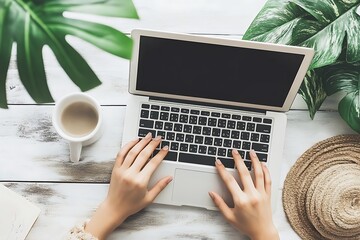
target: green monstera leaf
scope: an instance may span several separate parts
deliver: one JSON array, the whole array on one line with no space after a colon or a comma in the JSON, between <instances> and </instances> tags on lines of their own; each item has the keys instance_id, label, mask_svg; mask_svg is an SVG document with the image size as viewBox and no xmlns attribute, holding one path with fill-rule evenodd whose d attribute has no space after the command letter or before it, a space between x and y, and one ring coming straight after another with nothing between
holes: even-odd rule
<instances>
[{"instance_id":1,"label":"green monstera leaf","mask_svg":"<svg viewBox=\"0 0 360 240\"><path fill-rule=\"evenodd\" d=\"M340 87L340 77L334 77L335 81L329 81L329 73L333 73L339 70L339 66L343 67L341 75L346 77L350 70L357 66L360 61L360 0L320 0L316 1L308 0L268 0L262 9L253 21L243 37L243 39L248 40L277 43L291 45L310 47L315 49L315 55L310 68L299 91L308 106L311 118L313 118L316 112L320 107L327 95L331 94L330 88L329 84L336 86L336 91L345 90ZM359 96L354 89L339 103L339 112L346 122L355 130L360 132L359 126Z\"/></svg>"},{"instance_id":2,"label":"green monstera leaf","mask_svg":"<svg viewBox=\"0 0 360 240\"><path fill-rule=\"evenodd\" d=\"M82 56L65 40L66 35L72 35L82 39L111 54L127 59L131 59L132 40L124 34L109 26L81 20L70 19L63 16L64 11L85 13L111 17L138 18L136 10L131 0L0 0L0 107L7 108L6 89L6 77L13 43L15 42L17 47L17 62L20 79L31 97L38 103L54 102L47 85L42 53L42 49L45 45L49 46L54 53L59 63L75 84L83 91L97 87L101 82Z\"/></svg>"}]
</instances>

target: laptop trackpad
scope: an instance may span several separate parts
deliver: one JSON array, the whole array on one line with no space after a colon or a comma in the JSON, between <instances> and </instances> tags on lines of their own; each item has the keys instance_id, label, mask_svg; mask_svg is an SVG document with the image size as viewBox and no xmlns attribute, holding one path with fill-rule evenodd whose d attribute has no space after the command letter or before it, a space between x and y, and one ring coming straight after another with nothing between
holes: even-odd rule
<instances>
[{"instance_id":1,"label":"laptop trackpad","mask_svg":"<svg viewBox=\"0 0 360 240\"><path fill-rule=\"evenodd\" d=\"M177 205L184 205L200 207L204 207L210 209L215 209L216 207L213 202L208 193L210 191L214 191L222 196L223 196L223 190L225 186L222 183L217 173L211 173L200 171L181 169L175 169L174 187L172 197L173 202Z\"/></svg>"}]
</instances>

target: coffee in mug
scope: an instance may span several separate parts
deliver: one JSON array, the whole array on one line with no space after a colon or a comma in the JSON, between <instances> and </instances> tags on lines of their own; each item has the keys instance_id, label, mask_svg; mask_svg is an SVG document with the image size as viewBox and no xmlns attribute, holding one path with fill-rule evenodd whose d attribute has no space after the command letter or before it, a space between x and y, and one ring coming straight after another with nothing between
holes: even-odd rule
<instances>
[{"instance_id":1,"label":"coffee in mug","mask_svg":"<svg viewBox=\"0 0 360 240\"><path fill-rule=\"evenodd\" d=\"M56 103L53 115L53 125L60 136L69 141L70 153L70 160L73 162L79 162L82 147L92 144L99 139L102 133L102 117L100 105L98 103L93 97L83 93L73 93L65 97Z\"/></svg>"}]
</instances>

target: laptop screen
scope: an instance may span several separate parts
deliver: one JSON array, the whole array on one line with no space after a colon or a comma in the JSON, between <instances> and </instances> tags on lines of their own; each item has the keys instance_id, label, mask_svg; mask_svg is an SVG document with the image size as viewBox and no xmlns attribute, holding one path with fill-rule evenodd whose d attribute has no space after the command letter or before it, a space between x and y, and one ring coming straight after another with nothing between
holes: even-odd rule
<instances>
[{"instance_id":1,"label":"laptop screen","mask_svg":"<svg viewBox=\"0 0 360 240\"><path fill-rule=\"evenodd\" d=\"M279 107L283 105L304 58L304 54L291 53L221 45L146 36L140 36L136 89L142 91L211 99Z\"/></svg>"}]
</instances>

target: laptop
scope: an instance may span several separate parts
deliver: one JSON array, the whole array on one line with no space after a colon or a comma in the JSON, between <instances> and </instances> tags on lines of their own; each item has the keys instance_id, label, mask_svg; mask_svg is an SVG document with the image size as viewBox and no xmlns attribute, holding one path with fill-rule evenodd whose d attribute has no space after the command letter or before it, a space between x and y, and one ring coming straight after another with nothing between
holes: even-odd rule
<instances>
[{"instance_id":1,"label":"laptop","mask_svg":"<svg viewBox=\"0 0 360 240\"><path fill-rule=\"evenodd\" d=\"M148 132L152 132L153 137L160 135L164 138L154 155L165 145L169 146L169 152L150 180L150 187L165 176L173 176L173 180L154 201L162 204L199 207L213 210L217 209L208 194L209 191L214 191L221 195L230 206L232 204L230 194L220 178L214 164L218 157L239 183L240 182L230 150L236 148L244 159L247 167L252 172L249 154L249 149L254 149L261 161L266 162L272 178L272 208L274 212L278 189L284 140L287 119L285 113L290 108L313 57L314 49L239 40L224 39L202 36L137 29L131 32L134 43L130 67L129 86L130 98L127 106L122 143L125 144L132 139L145 136Z\"/></svg>"}]
</instances>

